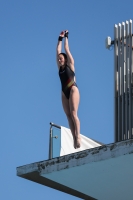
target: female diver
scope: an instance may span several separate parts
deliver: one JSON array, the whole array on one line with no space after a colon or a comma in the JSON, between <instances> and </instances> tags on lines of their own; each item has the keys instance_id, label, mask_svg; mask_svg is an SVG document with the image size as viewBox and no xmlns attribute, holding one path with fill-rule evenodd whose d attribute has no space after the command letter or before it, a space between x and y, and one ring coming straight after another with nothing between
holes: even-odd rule
<instances>
[{"instance_id":1,"label":"female diver","mask_svg":"<svg viewBox=\"0 0 133 200\"><path fill-rule=\"evenodd\" d=\"M69 126L71 130L73 138L74 144L74 148L80 148L81 143L80 130L80 122L78 117L77 114L79 104L80 96L78 88L76 84L75 74L74 61L74 60L70 52L68 42L68 31L62 31L60 35L59 36L58 40L56 53L57 63L59 71L59 75L62 87L62 102L63 108L68 120ZM65 39L64 44L65 53L63 53L61 52L62 48L62 42L63 38Z\"/></svg>"}]
</instances>

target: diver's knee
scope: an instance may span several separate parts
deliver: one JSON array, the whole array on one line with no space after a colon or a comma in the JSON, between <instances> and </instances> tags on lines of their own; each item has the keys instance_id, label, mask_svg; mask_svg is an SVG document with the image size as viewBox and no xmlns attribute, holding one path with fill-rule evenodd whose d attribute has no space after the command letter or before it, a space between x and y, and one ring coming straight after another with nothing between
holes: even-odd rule
<instances>
[{"instance_id":1,"label":"diver's knee","mask_svg":"<svg viewBox=\"0 0 133 200\"><path fill-rule=\"evenodd\" d=\"M72 118L71 113L66 113L67 119L70 120Z\"/></svg>"},{"instance_id":2,"label":"diver's knee","mask_svg":"<svg viewBox=\"0 0 133 200\"><path fill-rule=\"evenodd\" d=\"M77 113L75 111L71 111L71 115L72 119L75 119L73 120L77 119Z\"/></svg>"}]
</instances>

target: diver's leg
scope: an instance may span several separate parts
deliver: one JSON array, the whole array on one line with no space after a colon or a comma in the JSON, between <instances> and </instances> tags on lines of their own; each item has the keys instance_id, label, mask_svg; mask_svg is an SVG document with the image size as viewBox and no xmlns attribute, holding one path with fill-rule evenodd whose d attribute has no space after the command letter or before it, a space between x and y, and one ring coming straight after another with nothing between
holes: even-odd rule
<instances>
[{"instance_id":1,"label":"diver's leg","mask_svg":"<svg viewBox=\"0 0 133 200\"><path fill-rule=\"evenodd\" d=\"M75 145L76 145L75 140L75 128L73 120L70 112L69 101L66 97L62 91L62 103L64 111L67 117L70 129L71 130L74 142L74 148L76 148Z\"/></svg>"},{"instance_id":2,"label":"diver's leg","mask_svg":"<svg viewBox=\"0 0 133 200\"><path fill-rule=\"evenodd\" d=\"M69 102L69 104L71 116L73 120L75 128L76 140L76 147L79 148L80 148L81 139L80 134L80 122L77 114L78 110L79 103L80 99L80 96L78 88L76 86L72 86L70 93Z\"/></svg>"}]
</instances>

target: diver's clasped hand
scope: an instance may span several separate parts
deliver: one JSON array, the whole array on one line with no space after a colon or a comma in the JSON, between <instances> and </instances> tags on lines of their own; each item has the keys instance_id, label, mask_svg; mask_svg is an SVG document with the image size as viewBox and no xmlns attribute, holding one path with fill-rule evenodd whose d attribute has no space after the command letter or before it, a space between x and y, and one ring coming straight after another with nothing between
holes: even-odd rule
<instances>
[{"instance_id":1,"label":"diver's clasped hand","mask_svg":"<svg viewBox=\"0 0 133 200\"><path fill-rule=\"evenodd\" d=\"M68 34L69 34L68 30L64 30L66 31L62 31L59 36L58 40L61 41L62 41L64 37L67 37L68 39Z\"/></svg>"}]
</instances>

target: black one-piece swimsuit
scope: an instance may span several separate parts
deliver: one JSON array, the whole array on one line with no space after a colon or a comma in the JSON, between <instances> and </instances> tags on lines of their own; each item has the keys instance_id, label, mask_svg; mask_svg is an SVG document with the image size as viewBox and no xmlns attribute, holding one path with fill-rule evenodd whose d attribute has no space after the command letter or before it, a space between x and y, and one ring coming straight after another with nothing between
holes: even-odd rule
<instances>
[{"instance_id":1,"label":"black one-piece swimsuit","mask_svg":"<svg viewBox=\"0 0 133 200\"><path fill-rule=\"evenodd\" d=\"M64 68L60 67L59 71L59 75L62 87L62 90L68 100L70 96L70 93L72 86L76 86L77 88L77 85L74 80L75 73L71 70L69 66L66 65Z\"/></svg>"}]
</instances>

